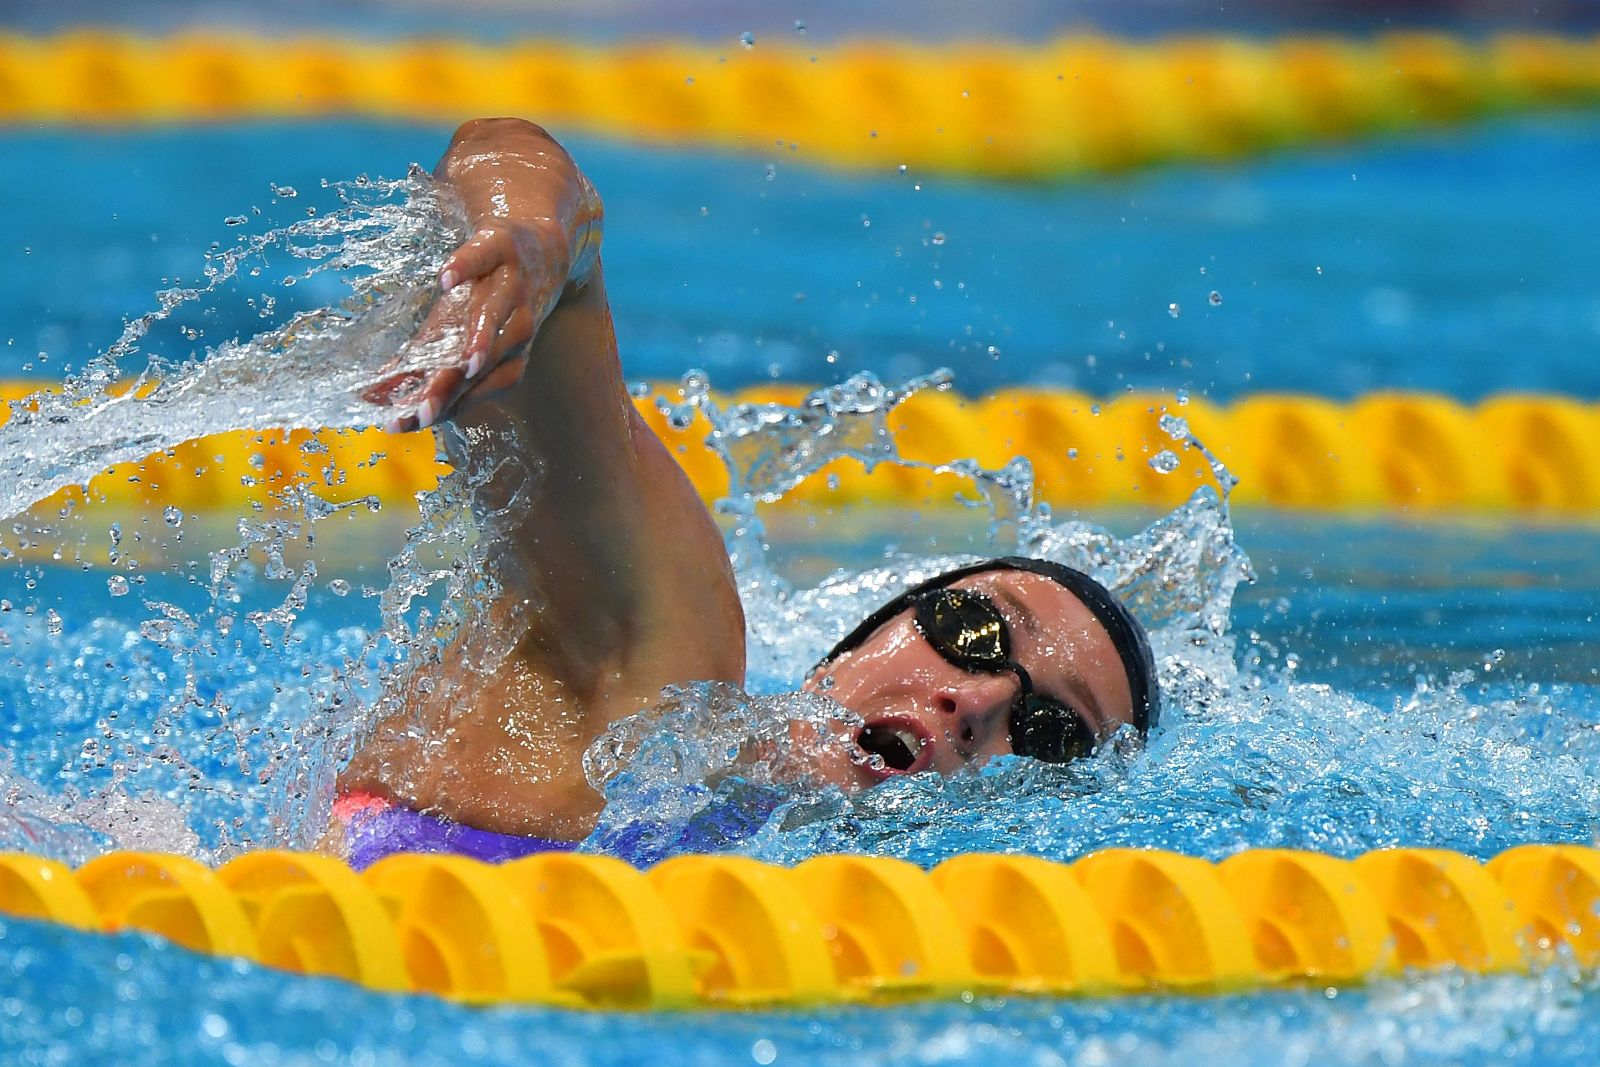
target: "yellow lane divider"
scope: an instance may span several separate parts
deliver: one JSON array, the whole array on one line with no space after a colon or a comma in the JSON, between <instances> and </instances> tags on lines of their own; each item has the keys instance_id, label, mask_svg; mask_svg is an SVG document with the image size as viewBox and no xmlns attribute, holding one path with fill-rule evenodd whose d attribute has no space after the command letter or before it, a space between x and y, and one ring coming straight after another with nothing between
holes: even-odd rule
<instances>
[{"instance_id":1,"label":"yellow lane divider","mask_svg":"<svg viewBox=\"0 0 1600 1067\"><path fill-rule=\"evenodd\" d=\"M0 36L0 123L122 124L351 115L450 122L490 114L524 115L561 129L581 129L656 143L723 146L850 167L886 168L902 164L928 171L1019 178L1114 170L1170 160L1232 158L1273 147L1389 131L1517 109L1600 102L1600 39L1520 34L1472 41L1431 33L1395 33L1368 39L1308 37L1261 41L1206 36L1141 43L1071 36L1037 44L851 42L814 50L794 41L761 40L752 47L661 41L595 45L537 39L493 46L446 40L374 42L188 34L157 39L90 29L48 37Z\"/></svg>"},{"instance_id":2,"label":"yellow lane divider","mask_svg":"<svg viewBox=\"0 0 1600 1067\"><path fill-rule=\"evenodd\" d=\"M1585 969L1600 965L1600 851L1588 847L1528 844L1501 854L1486 865L1452 851L1408 848L1371 852L1349 861L1314 853L1271 849L1244 851L1217 864L1169 852L1113 848L1067 865L1014 855L967 854L927 871L895 859L827 854L788 868L722 855L677 856L643 872L611 857L547 852L496 866L453 855L407 854L388 857L359 874L329 856L273 851L246 854L214 870L186 857L139 852L107 853L76 870L26 853L0 853L0 913L96 931L145 930L196 952L241 957L294 973L337 977L379 990L427 992L476 1005L505 1002L630 1009L891 1002L976 994L1109 995L1130 992L1215 992L1284 984L1341 985L1418 969L1454 967L1474 973L1518 972L1565 957Z\"/></svg>"},{"instance_id":3,"label":"yellow lane divider","mask_svg":"<svg viewBox=\"0 0 1600 1067\"><path fill-rule=\"evenodd\" d=\"M1155 394L1128 394L1101 403L1083 394L1051 389L1008 389L980 400L924 391L899 406L888 419L905 457L935 463L969 456L993 467L1021 454L1032 461L1039 498L1059 507L1120 506L1171 508L1215 479L1208 461L1162 428L1163 416L1179 416L1241 481L1234 499L1240 505L1361 513L1399 511L1420 514L1509 512L1576 519L1600 514L1600 405L1552 395L1500 395L1471 406L1434 394L1381 392L1343 403L1302 395L1258 394L1227 405ZM199 439L134 464L117 465L90 481L90 498L129 506L236 507L265 502L295 481L310 482L325 499L403 501L432 486L448 468L436 461L432 435L367 432L241 432ZM870 474L854 461L838 460L802 484L777 505L820 508L869 504L928 507L951 503L968 484L954 476L882 464ZM721 461L702 443L710 429L701 415L686 429L674 429L650 398L636 401L642 417L668 444L707 502L727 493L728 480ZM799 402L804 386L758 386L723 398L730 402ZM0 399L19 400L39 389L36 383L0 383Z\"/></svg>"}]
</instances>

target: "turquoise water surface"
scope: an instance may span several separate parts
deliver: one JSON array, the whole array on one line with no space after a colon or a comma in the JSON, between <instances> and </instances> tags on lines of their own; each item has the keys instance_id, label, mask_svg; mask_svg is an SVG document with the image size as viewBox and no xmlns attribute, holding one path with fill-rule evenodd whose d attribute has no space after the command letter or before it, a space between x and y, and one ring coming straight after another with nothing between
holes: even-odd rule
<instances>
[{"instance_id":1,"label":"turquoise water surface","mask_svg":"<svg viewBox=\"0 0 1600 1067\"><path fill-rule=\"evenodd\" d=\"M1386 386L1436 389L1469 400L1513 387L1600 397L1600 299L1590 234L1600 217L1583 176L1600 164L1600 125L1589 119L1552 119L1216 170L1186 169L1063 187L985 186L911 174L849 180L808 172L792 160L714 159L577 143L608 204L607 268L629 377L671 377L703 365L721 387L775 378L827 382L864 368L891 379L950 365L965 392L1021 381L1112 394L1130 385L1227 399L1270 387L1341 396ZM905 778L859 796L666 773L654 757L704 757L717 699L679 701L687 718L613 784L603 828L585 847L645 841L647 854L720 846L786 864L825 851L871 852L931 864L960 851L1009 848L1066 861L1107 845L1151 845L1219 859L1246 847L1294 846L1347 855L1395 844L1449 847L1482 857L1526 841L1593 842L1600 827L1600 560L1594 526L1224 514L1204 499L1175 514L1082 515L1113 530L1112 561L1153 561L1168 582L1142 600L1168 662L1166 723L1146 747L1120 746L1064 771L1006 759L958 779ZM391 505L378 514L34 514L0 534L0 777L8 797L0 844L77 860L121 842L220 858L242 848L305 843L305 794L326 788L334 746L314 730L397 653L378 640L379 597L416 514ZM1591 979L1560 968L1530 977L1415 976L1355 990L1296 989L1225 997L989 1001L803 1012L618 1015L459 1007L199 957L140 936L96 937L7 920L0 943L0 1045L34 1062L877 1062L1590 1062L1600 1043L1600 1002ZM194 278L210 244L331 208L319 178L389 172L437 154L446 130L344 124L130 134L5 134L1 154L14 190L0 260L0 376L57 378L106 346L171 278ZM771 516L771 567L793 586L789 601L751 600L752 694L778 708L836 621L816 586L989 547L982 515L950 513ZM169 361L263 328L259 307L222 292L155 333ZM338 297L326 274L281 293L280 313ZM1069 558L1095 540L1062 514L1051 544ZM114 549L131 584L117 586L97 558ZM1177 531L1168 548L1140 530ZM846 614L871 605L841 593Z\"/></svg>"}]
</instances>

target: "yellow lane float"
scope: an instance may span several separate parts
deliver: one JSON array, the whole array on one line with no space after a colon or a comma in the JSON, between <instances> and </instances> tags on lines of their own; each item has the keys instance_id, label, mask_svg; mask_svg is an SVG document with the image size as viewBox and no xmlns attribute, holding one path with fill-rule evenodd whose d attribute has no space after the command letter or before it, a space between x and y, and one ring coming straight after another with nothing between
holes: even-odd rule
<instances>
[{"instance_id":1,"label":"yellow lane float","mask_svg":"<svg viewBox=\"0 0 1600 1067\"><path fill-rule=\"evenodd\" d=\"M893 411L888 420L905 458L938 463L968 456L993 467L1024 454L1035 467L1037 497L1059 508L1113 506L1169 509L1216 479L1206 457L1162 427L1164 416L1175 416L1240 479L1233 501L1244 506L1365 514L1401 512L1416 516L1503 513L1572 520L1600 514L1600 405L1554 395L1501 394L1471 406L1432 393L1377 392L1343 403L1304 395L1256 394L1225 405L1140 392L1101 402L1078 392L1012 387L980 400L942 391L918 393ZM437 460L432 433L397 435L367 431L240 432L199 439L135 463L112 467L89 483L90 498L124 506L176 506L185 510L270 504L292 482L308 482L324 499L408 502L450 469ZM954 476L883 464L868 474L856 461L838 460L807 480L775 506L821 509L848 506L934 507L950 504L967 485ZM649 397L635 402L645 422L665 441L708 503L727 493L728 479L720 459L703 444L711 427L700 413L684 430L673 427ZM763 385L718 398L727 403L797 403L806 393L802 386ZM33 383L0 383L0 400L21 400L41 388ZM675 386L661 386L650 394L675 396Z\"/></svg>"},{"instance_id":2,"label":"yellow lane float","mask_svg":"<svg viewBox=\"0 0 1600 1067\"><path fill-rule=\"evenodd\" d=\"M1023 856L974 854L951 858L930 871L888 858L825 854L788 869L732 856L682 856L642 872L608 856L542 853L497 866L453 855L401 854L357 874L328 856L272 851L241 855L215 871L183 856L130 852L107 853L74 870L28 854L0 853L0 914L99 931L141 930L197 952L239 957L294 973L340 978L378 990L425 992L468 1004L512 1003L627 1010L897 1002L976 995L1106 995L1126 992L1203 993L1296 984L1347 985L1415 970L1453 968L1472 973L1522 972L1564 958L1590 968L1600 956L1600 850L1570 845L1525 845L1484 863L1436 848L1380 850L1349 860L1279 848L1241 852L1217 864L1161 850L1112 849L1066 864Z\"/></svg>"},{"instance_id":3,"label":"yellow lane float","mask_svg":"<svg viewBox=\"0 0 1600 1067\"><path fill-rule=\"evenodd\" d=\"M361 41L188 33L160 39L91 28L44 37L0 34L0 123L116 125L352 116L448 122L489 114L527 115L560 130L583 130L651 143L721 147L844 167L1014 178L1051 178L1181 160L1222 160L1290 145L1376 134L1526 108L1593 105L1600 97L1600 39L1517 33L1472 40L1411 31L1368 38L1292 37L1272 41L1184 36L1145 43L1079 35L1041 42L922 44L862 40L813 48L782 41L707 43L638 40L605 46L541 39L490 45L448 40Z\"/></svg>"}]
</instances>

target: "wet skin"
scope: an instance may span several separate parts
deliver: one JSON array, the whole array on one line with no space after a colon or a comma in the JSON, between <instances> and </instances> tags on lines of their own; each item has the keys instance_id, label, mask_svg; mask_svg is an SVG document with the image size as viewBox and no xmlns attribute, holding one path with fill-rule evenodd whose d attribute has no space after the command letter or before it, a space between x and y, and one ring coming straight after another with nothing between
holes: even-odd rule
<instances>
[{"instance_id":1,"label":"wet skin","mask_svg":"<svg viewBox=\"0 0 1600 1067\"><path fill-rule=\"evenodd\" d=\"M864 726L849 745L824 748L813 757L816 776L839 786L866 786L896 775L932 770L948 775L984 758L1011 753L1008 713L1021 685L1015 673L972 673L950 663L919 633L909 606L855 649L840 656L806 682L806 690L821 691L862 718ZM1031 676L1035 690L1056 698L1083 717L1100 741L1134 718L1131 691L1122 661L1103 626L1074 594L1040 574L999 571L958 580L950 588L975 590L989 597L1004 618L1011 635L1012 656ZM879 749L878 759L866 748Z\"/></svg>"},{"instance_id":2,"label":"wet skin","mask_svg":"<svg viewBox=\"0 0 1600 1067\"><path fill-rule=\"evenodd\" d=\"M456 357L427 375L399 374L374 384L367 398L388 408L388 421L401 432L452 419L467 429L475 448L491 448L513 426L521 463L541 470L538 486L495 544L507 590L483 624L509 652L487 673L471 668L481 641L453 650L431 683L399 694L401 707L374 729L339 780L341 791L369 793L486 830L576 841L591 832L602 803L582 773L583 752L616 721L652 704L665 686L700 681L744 682L744 620L731 565L716 525L672 455L637 414L624 386L600 260L603 206L572 158L540 127L517 119L488 119L462 125L434 173L460 196L472 235L441 269L439 300L419 337L462 336ZM1005 713L1018 687L1016 676L969 674L945 662L915 631L909 610L808 683L865 718L874 744L892 735L916 754L904 769L950 772L981 757L1010 751ZM1108 636L1081 601L1043 576L1008 572L973 576L958 583L989 594L1007 620L1015 657L1044 691L1084 714L1101 738L1132 717L1128 684ZM818 779L852 788L888 777L855 733L824 746L808 758ZM516 488L492 486L489 505L499 508Z\"/></svg>"}]
</instances>

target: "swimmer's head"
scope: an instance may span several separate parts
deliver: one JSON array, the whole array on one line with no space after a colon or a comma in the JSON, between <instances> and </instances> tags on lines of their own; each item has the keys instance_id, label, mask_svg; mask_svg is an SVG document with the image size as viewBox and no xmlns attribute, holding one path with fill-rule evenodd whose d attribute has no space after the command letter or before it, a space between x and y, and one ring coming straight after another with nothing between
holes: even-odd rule
<instances>
[{"instance_id":1,"label":"swimmer's head","mask_svg":"<svg viewBox=\"0 0 1600 1067\"><path fill-rule=\"evenodd\" d=\"M817 771L838 785L869 784L895 775L932 769L948 774L977 759L1013 753L1058 763L1088 755L1123 724L1132 724L1142 736L1157 722L1159 697L1152 656L1144 630L1114 595L1083 573L1050 561L1005 557L947 572L900 595L872 614L828 653L806 684L860 715L864 724L850 745L820 757Z\"/></svg>"}]
</instances>

